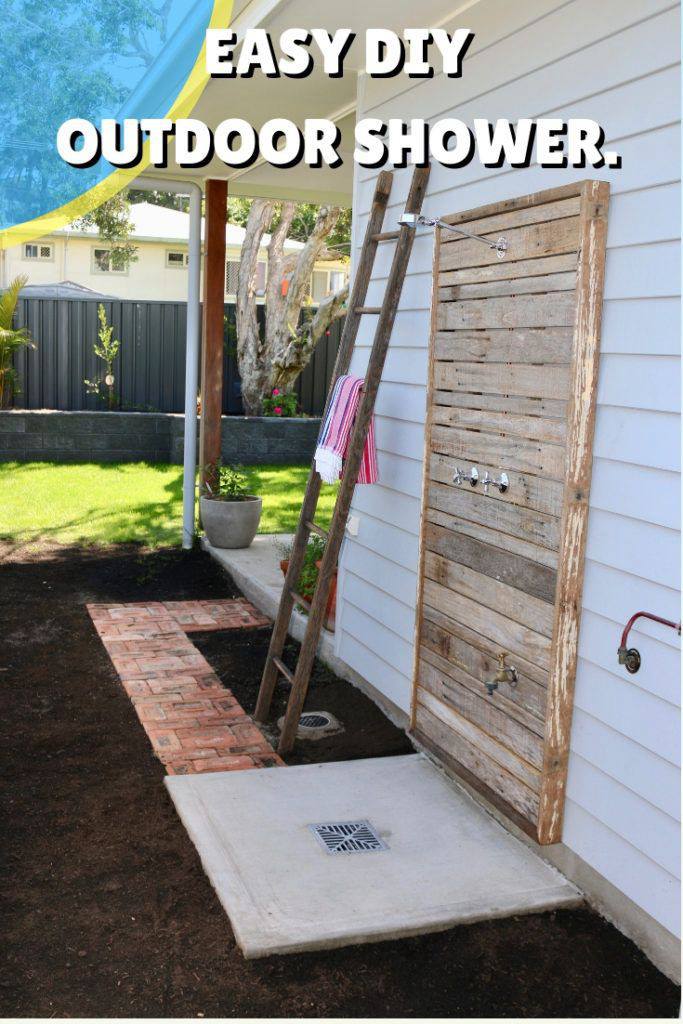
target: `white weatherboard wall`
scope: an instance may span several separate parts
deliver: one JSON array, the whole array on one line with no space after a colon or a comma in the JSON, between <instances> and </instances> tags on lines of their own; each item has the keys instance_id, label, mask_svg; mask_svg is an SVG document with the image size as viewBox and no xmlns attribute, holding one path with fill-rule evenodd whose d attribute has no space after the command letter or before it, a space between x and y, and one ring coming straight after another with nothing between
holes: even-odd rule
<instances>
[{"instance_id":1,"label":"white weatherboard wall","mask_svg":"<svg viewBox=\"0 0 683 1024\"><path fill-rule=\"evenodd\" d=\"M679 5L664 0L479 0L444 27L468 27L477 32L459 81L436 76L430 80L360 80L358 118L472 117L587 116L603 123L609 147L623 154L622 170L483 169L477 162L459 171L433 165L424 213L439 216L591 176L610 180L612 185L595 452L576 695L563 843L670 933L679 933L679 775L680 641L674 632L652 624L641 624L631 637L643 656L643 669L633 677L616 663L621 626L634 611L644 608L673 619L680 618L679 547L679 226L680 222ZM416 240L377 403L377 428L381 485L355 489L354 510L360 517L359 535L347 538L342 555L337 654L402 709L408 710L411 688L422 455L431 284L432 234L424 231ZM357 169L354 200L354 253L362 240L377 172ZM384 291L392 247L383 247L366 303L378 306ZM403 207L411 169L396 172L387 229ZM351 369L363 373L374 328L368 316Z\"/></svg>"}]
</instances>

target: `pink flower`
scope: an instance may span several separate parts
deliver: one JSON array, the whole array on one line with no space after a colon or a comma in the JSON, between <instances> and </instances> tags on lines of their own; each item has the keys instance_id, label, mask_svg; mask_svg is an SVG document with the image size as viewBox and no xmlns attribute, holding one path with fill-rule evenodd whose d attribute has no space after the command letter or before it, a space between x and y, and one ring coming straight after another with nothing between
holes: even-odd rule
<instances>
[{"instance_id":1,"label":"pink flower","mask_svg":"<svg viewBox=\"0 0 683 1024\"><path fill-rule=\"evenodd\" d=\"M278 396L280 394L280 390L278 388L274 388L272 392L273 397L274 396Z\"/></svg>"},{"instance_id":2,"label":"pink flower","mask_svg":"<svg viewBox=\"0 0 683 1024\"><path fill-rule=\"evenodd\" d=\"M278 406L274 408L274 411L275 415L281 415L282 411L282 408Z\"/></svg>"}]
</instances>

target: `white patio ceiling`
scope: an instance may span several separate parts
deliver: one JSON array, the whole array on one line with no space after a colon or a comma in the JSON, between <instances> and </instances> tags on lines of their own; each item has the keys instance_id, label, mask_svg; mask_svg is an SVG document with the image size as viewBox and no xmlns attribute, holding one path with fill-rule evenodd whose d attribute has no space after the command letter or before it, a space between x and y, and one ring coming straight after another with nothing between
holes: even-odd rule
<instances>
[{"instance_id":1,"label":"white patio ceiling","mask_svg":"<svg viewBox=\"0 0 683 1024\"><path fill-rule=\"evenodd\" d=\"M301 125L306 118L330 118L340 127L342 138L340 151L343 161L341 167L312 169L303 164L289 169L275 168L264 162L257 162L251 168L231 170L216 158L203 168L181 168L171 158L167 169L151 168L145 175L156 178L188 179L200 182L209 177L228 179L231 195L259 196L351 205L353 178L353 160L357 73L363 61L362 37L368 27L386 27L399 32L406 26L437 27L480 0L456 3L452 0L422 0L418 8L409 0L349 0L345 3L316 0L235 0L232 23L240 39L248 28L265 27L276 40L282 30L295 26L322 27L333 33L337 28L349 28L357 33L358 40L345 61L346 74L340 79L331 79L316 67L307 79L268 79L256 73L252 79L211 80L191 114L212 127L228 116L243 117L257 128L272 117L285 117Z\"/></svg>"}]
</instances>

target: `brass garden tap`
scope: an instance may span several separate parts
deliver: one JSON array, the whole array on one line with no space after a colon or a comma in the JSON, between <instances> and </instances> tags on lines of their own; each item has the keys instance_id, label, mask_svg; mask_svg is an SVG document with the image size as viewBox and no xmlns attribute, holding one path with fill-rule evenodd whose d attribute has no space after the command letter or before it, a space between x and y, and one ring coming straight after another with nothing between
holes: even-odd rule
<instances>
[{"instance_id":1,"label":"brass garden tap","mask_svg":"<svg viewBox=\"0 0 683 1024\"><path fill-rule=\"evenodd\" d=\"M508 682L512 687L517 683L518 679L517 669L512 666L506 666L505 662L507 657L507 652L502 652L498 655L499 667L492 679L484 682L489 696L493 696L494 691L498 689L500 683Z\"/></svg>"}]
</instances>

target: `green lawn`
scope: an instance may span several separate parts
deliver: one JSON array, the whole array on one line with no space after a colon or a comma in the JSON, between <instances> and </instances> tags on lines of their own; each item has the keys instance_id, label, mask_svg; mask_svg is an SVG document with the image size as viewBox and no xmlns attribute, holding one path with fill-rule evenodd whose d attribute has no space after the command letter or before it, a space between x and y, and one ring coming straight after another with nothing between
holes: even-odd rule
<instances>
[{"instance_id":1,"label":"green lawn","mask_svg":"<svg viewBox=\"0 0 683 1024\"><path fill-rule=\"evenodd\" d=\"M100 545L135 541L151 546L180 543L182 517L182 468L176 465L137 463L91 463L68 465L52 463L12 463L0 463L0 538L23 544L46 540L67 544ZM297 522L309 468L305 466L245 466L251 491L264 497L260 533L293 532ZM323 487L316 519L322 525L329 523L335 493L332 487Z\"/></svg>"}]
</instances>

